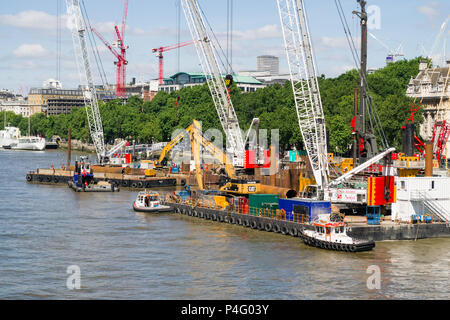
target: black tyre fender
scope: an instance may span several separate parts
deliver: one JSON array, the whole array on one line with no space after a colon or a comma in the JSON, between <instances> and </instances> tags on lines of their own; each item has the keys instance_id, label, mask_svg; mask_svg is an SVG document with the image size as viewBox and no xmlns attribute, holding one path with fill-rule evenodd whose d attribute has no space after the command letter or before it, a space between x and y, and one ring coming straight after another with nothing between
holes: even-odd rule
<instances>
[{"instance_id":1,"label":"black tyre fender","mask_svg":"<svg viewBox=\"0 0 450 320\"><path fill-rule=\"evenodd\" d=\"M53 177L53 182L56 183L60 182L59 181L59 178L56 176Z\"/></svg>"},{"instance_id":2,"label":"black tyre fender","mask_svg":"<svg viewBox=\"0 0 450 320\"><path fill-rule=\"evenodd\" d=\"M47 182L51 182L52 178L49 176L47 176L46 179Z\"/></svg>"},{"instance_id":3,"label":"black tyre fender","mask_svg":"<svg viewBox=\"0 0 450 320\"><path fill-rule=\"evenodd\" d=\"M192 211L192 216L197 217L199 216L199 213L195 210Z\"/></svg>"},{"instance_id":4,"label":"black tyre fender","mask_svg":"<svg viewBox=\"0 0 450 320\"><path fill-rule=\"evenodd\" d=\"M208 220L212 217L211 216L209 212L206 212L205 215L205 219Z\"/></svg>"},{"instance_id":5,"label":"black tyre fender","mask_svg":"<svg viewBox=\"0 0 450 320\"><path fill-rule=\"evenodd\" d=\"M213 221L216 221L217 219L217 215L213 213L211 217L212 222Z\"/></svg>"},{"instance_id":6,"label":"black tyre fender","mask_svg":"<svg viewBox=\"0 0 450 320\"><path fill-rule=\"evenodd\" d=\"M26 176L26 180L29 182L32 181L32 177L31 174L27 174Z\"/></svg>"},{"instance_id":7,"label":"black tyre fender","mask_svg":"<svg viewBox=\"0 0 450 320\"><path fill-rule=\"evenodd\" d=\"M284 236L285 235L288 233L288 230L286 226L282 226L281 228L281 232Z\"/></svg>"},{"instance_id":8,"label":"black tyre fender","mask_svg":"<svg viewBox=\"0 0 450 320\"><path fill-rule=\"evenodd\" d=\"M350 252L356 252L357 249L356 245L351 245L350 248Z\"/></svg>"},{"instance_id":9,"label":"black tyre fender","mask_svg":"<svg viewBox=\"0 0 450 320\"><path fill-rule=\"evenodd\" d=\"M43 181L43 177L39 175L38 177L38 181L41 182Z\"/></svg>"},{"instance_id":10,"label":"black tyre fender","mask_svg":"<svg viewBox=\"0 0 450 320\"><path fill-rule=\"evenodd\" d=\"M178 207L177 206L176 211L179 215L181 213L181 209Z\"/></svg>"},{"instance_id":11,"label":"black tyre fender","mask_svg":"<svg viewBox=\"0 0 450 320\"><path fill-rule=\"evenodd\" d=\"M229 223L232 224L236 224L236 218L233 216L231 216L229 220Z\"/></svg>"},{"instance_id":12,"label":"black tyre fender","mask_svg":"<svg viewBox=\"0 0 450 320\"><path fill-rule=\"evenodd\" d=\"M135 189L137 188L137 183L135 182L134 181L131 185L132 188Z\"/></svg>"},{"instance_id":13,"label":"black tyre fender","mask_svg":"<svg viewBox=\"0 0 450 320\"><path fill-rule=\"evenodd\" d=\"M186 215L187 212L185 208L182 209L182 214L185 215Z\"/></svg>"},{"instance_id":14,"label":"black tyre fender","mask_svg":"<svg viewBox=\"0 0 450 320\"><path fill-rule=\"evenodd\" d=\"M175 186L176 186L177 182L176 180L173 180L172 185Z\"/></svg>"},{"instance_id":15,"label":"black tyre fender","mask_svg":"<svg viewBox=\"0 0 450 320\"><path fill-rule=\"evenodd\" d=\"M122 180L121 183L122 187L127 187L129 182L126 180Z\"/></svg>"},{"instance_id":16,"label":"black tyre fender","mask_svg":"<svg viewBox=\"0 0 450 320\"><path fill-rule=\"evenodd\" d=\"M143 182L137 182L137 188L143 188Z\"/></svg>"},{"instance_id":17,"label":"black tyre fender","mask_svg":"<svg viewBox=\"0 0 450 320\"><path fill-rule=\"evenodd\" d=\"M250 225L250 223L248 219L245 219L243 222L244 227L249 227Z\"/></svg>"},{"instance_id":18,"label":"black tyre fender","mask_svg":"<svg viewBox=\"0 0 450 320\"><path fill-rule=\"evenodd\" d=\"M203 219L204 217L205 219L205 215L204 212L200 211L198 214L199 217Z\"/></svg>"},{"instance_id":19,"label":"black tyre fender","mask_svg":"<svg viewBox=\"0 0 450 320\"><path fill-rule=\"evenodd\" d=\"M278 233L280 232L280 226L278 224L274 224L273 228L273 232Z\"/></svg>"},{"instance_id":20,"label":"black tyre fender","mask_svg":"<svg viewBox=\"0 0 450 320\"><path fill-rule=\"evenodd\" d=\"M256 229L257 228L257 224L255 220L253 220L250 222L250 226L252 229Z\"/></svg>"},{"instance_id":21,"label":"black tyre fender","mask_svg":"<svg viewBox=\"0 0 450 320\"><path fill-rule=\"evenodd\" d=\"M270 223L266 223L264 227L265 231L267 232L271 232L272 230L272 224Z\"/></svg>"},{"instance_id":22,"label":"black tyre fender","mask_svg":"<svg viewBox=\"0 0 450 320\"><path fill-rule=\"evenodd\" d=\"M258 230L264 230L265 228L264 223L262 222L258 222L257 227Z\"/></svg>"},{"instance_id":23,"label":"black tyre fender","mask_svg":"<svg viewBox=\"0 0 450 320\"><path fill-rule=\"evenodd\" d=\"M297 236L297 232L296 228L290 228L289 231L289 235L293 237L296 237Z\"/></svg>"}]
</instances>

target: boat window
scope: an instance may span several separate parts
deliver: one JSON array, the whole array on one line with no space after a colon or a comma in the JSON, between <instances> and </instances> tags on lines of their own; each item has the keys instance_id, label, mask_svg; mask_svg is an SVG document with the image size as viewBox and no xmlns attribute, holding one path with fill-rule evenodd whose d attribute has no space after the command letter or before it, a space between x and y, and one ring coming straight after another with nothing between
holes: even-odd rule
<instances>
[{"instance_id":1,"label":"boat window","mask_svg":"<svg viewBox=\"0 0 450 320\"><path fill-rule=\"evenodd\" d=\"M344 233L344 226L342 226L340 227L341 233Z\"/></svg>"},{"instance_id":2,"label":"boat window","mask_svg":"<svg viewBox=\"0 0 450 320\"><path fill-rule=\"evenodd\" d=\"M331 233L330 227L326 227L326 234L330 234L330 231Z\"/></svg>"},{"instance_id":3,"label":"boat window","mask_svg":"<svg viewBox=\"0 0 450 320\"><path fill-rule=\"evenodd\" d=\"M334 228L333 228L335 232L336 233L340 233L340 228L338 227Z\"/></svg>"},{"instance_id":4,"label":"boat window","mask_svg":"<svg viewBox=\"0 0 450 320\"><path fill-rule=\"evenodd\" d=\"M434 181L431 181L431 189L434 189L435 183L434 185Z\"/></svg>"}]
</instances>

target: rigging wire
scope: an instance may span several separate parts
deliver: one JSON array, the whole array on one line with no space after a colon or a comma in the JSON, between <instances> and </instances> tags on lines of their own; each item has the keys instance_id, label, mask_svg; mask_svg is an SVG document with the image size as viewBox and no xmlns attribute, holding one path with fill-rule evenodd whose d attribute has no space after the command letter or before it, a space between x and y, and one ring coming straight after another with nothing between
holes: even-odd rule
<instances>
[{"instance_id":1,"label":"rigging wire","mask_svg":"<svg viewBox=\"0 0 450 320\"><path fill-rule=\"evenodd\" d=\"M383 128L382 128L380 119L372 98L369 94L370 90L367 80L363 78L366 76L363 75L359 65L360 58L353 39L352 34L348 25L340 0L335 0L336 7L346 36L347 41L349 45L356 68L361 78L365 80L367 95L366 100L369 111L369 123L371 128L373 132L375 132L374 127L372 121L372 117L379 135L381 139L381 143L384 148L388 148L389 146Z\"/></svg>"},{"instance_id":2,"label":"rigging wire","mask_svg":"<svg viewBox=\"0 0 450 320\"><path fill-rule=\"evenodd\" d=\"M81 1L82 17L87 28L86 32L88 36L89 41L91 45L94 57L103 87L105 88L105 85L109 87L109 85L99 53L96 41L91 32L92 29L90 21L85 5L84 0Z\"/></svg>"},{"instance_id":3,"label":"rigging wire","mask_svg":"<svg viewBox=\"0 0 450 320\"><path fill-rule=\"evenodd\" d=\"M56 46L56 79L60 81L61 71L61 0L56 0L57 20L57 25Z\"/></svg>"},{"instance_id":4,"label":"rigging wire","mask_svg":"<svg viewBox=\"0 0 450 320\"><path fill-rule=\"evenodd\" d=\"M213 39L210 39L211 43L211 44L215 49L218 54L218 59L222 66L224 71L228 70L231 72L229 73L234 73L232 68L227 58L221 45L216 36L206 15L205 15L203 10L198 2L197 3L197 4L210 30L213 37ZM218 46L219 50L216 50Z\"/></svg>"}]
</instances>

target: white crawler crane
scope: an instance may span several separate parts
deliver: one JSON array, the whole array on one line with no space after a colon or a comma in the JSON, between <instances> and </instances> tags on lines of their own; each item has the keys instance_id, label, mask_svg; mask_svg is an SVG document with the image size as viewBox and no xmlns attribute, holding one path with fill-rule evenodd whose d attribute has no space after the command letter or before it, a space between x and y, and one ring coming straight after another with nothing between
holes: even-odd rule
<instances>
[{"instance_id":1,"label":"white crawler crane","mask_svg":"<svg viewBox=\"0 0 450 320\"><path fill-rule=\"evenodd\" d=\"M233 105L223 78L223 74L217 59L217 56L211 39L206 29L205 20L196 0L182 0L182 5L186 19L188 25L199 57L203 72L206 78L221 124L226 136L229 149L234 156L234 162L236 166L243 167L244 149L244 143L239 124Z\"/></svg>"},{"instance_id":2,"label":"white crawler crane","mask_svg":"<svg viewBox=\"0 0 450 320\"><path fill-rule=\"evenodd\" d=\"M76 61L80 77L81 86L85 86L84 97L89 128L93 143L95 147L98 159L101 163L106 155L106 151L104 141L104 134L98 104L96 90L93 81L87 44L86 27L80 7L79 0L66 0L67 11L69 16L68 27L71 29Z\"/></svg>"}]
</instances>

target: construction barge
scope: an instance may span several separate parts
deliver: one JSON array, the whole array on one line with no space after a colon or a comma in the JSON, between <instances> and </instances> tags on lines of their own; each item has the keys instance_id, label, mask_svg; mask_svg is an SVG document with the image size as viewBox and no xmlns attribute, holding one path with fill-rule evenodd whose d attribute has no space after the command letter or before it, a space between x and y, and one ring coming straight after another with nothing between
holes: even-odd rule
<instances>
[{"instance_id":1,"label":"construction barge","mask_svg":"<svg viewBox=\"0 0 450 320\"><path fill-rule=\"evenodd\" d=\"M98 167L94 167L94 182L97 183L103 181L107 181L119 188L124 188L139 189L165 187L183 186L186 184L187 178L181 175L174 177L169 176L153 177L147 177L143 174L126 174L125 170L124 173L104 172L98 172ZM31 171L26 174L27 183L67 185L73 179L74 171L73 169L38 169L35 171Z\"/></svg>"},{"instance_id":2,"label":"construction barge","mask_svg":"<svg viewBox=\"0 0 450 320\"><path fill-rule=\"evenodd\" d=\"M256 214L244 213L238 209L231 207L227 209L212 208L207 204L194 203L182 200L177 201L172 198L168 197L164 203L171 207L175 213L202 219L233 224L261 231L280 233L279 234L302 238L302 231L307 230L313 230L313 225L303 220L301 216L291 215L283 213L278 210L272 211L268 210L258 211ZM379 225L368 225L366 221L355 219L360 217L346 217L347 234L353 238L374 241L403 240L413 240L429 238L435 238L450 237L450 224L445 222L438 221L412 223L396 223L389 221L384 221Z\"/></svg>"}]
</instances>

